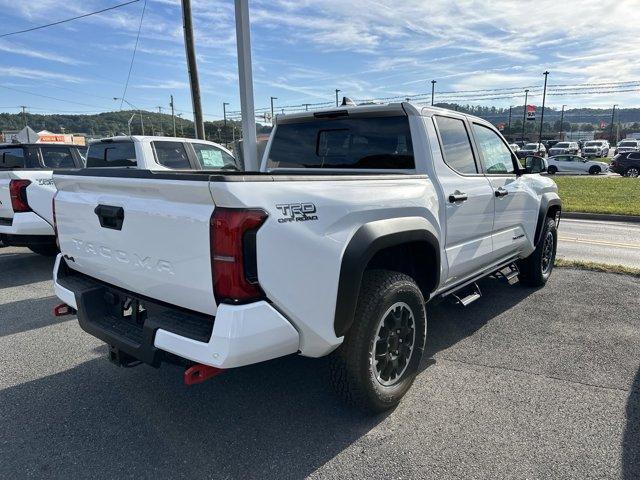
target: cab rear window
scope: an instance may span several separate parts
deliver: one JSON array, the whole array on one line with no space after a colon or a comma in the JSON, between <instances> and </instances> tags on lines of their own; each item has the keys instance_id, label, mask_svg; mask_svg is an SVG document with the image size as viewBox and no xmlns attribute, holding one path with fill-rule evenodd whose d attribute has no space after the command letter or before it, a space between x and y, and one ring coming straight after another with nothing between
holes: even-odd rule
<instances>
[{"instance_id":1,"label":"cab rear window","mask_svg":"<svg viewBox=\"0 0 640 480\"><path fill-rule=\"evenodd\" d=\"M86 168L97 167L119 167L128 166L137 167L137 162L134 143L125 141L123 142L98 142L90 145L87 153Z\"/></svg>"},{"instance_id":2,"label":"cab rear window","mask_svg":"<svg viewBox=\"0 0 640 480\"><path fill-rule=\"evenodd\" d=\"M23 148L7 148L5 149L0 149L0 169L23 168L25 167L25 157Z\"/></svg>"},{"instance_id":3,"label":"cab rear window","mask_svg":"<svg viewBox=\"0 0 640 480\"><path fill-rule=\"evenodd\" d=\"M285 123L278 126L271 147L267 164L268 168L337 168L360 169L411 169L415 167L413 150L408 119L405 115L381 117L349 118L303 121L299 123Z\"/></svg>"}]
</instances>

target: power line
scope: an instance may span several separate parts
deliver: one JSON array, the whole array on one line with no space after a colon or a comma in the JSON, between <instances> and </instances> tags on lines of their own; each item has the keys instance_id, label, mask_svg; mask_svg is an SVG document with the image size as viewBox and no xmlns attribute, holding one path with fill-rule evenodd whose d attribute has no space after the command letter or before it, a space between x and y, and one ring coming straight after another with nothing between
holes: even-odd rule
<instances>
[{"instance_id":1,"label":"power line","mask_svg":"<svg viewBox=\"0 0 640 480\"><path fill-rule=\"evenodd\" d=\"M144 0L143 8L141 14L139 26L136 38L133 52L128 73L124 88L124 90L121 98L120 109L122 109L122 106L125 99L132 70L134 63L138 45L144 16L146 8L147 0Z\"/></svg>"},{"instance_id":2,"label":"power line","mask_svg":"<svg viewBox=\"0 0 640 480\"><path fill-rule=\"evenodd\" d=\"M98 14L115 9L140 1L141 0L130 0L130 1L110 7L101 10L90 12L85 14L51 23L18 31L0 34L0 38L29 32L57 25L64 23Z\"/></svg>"}]
</instances>

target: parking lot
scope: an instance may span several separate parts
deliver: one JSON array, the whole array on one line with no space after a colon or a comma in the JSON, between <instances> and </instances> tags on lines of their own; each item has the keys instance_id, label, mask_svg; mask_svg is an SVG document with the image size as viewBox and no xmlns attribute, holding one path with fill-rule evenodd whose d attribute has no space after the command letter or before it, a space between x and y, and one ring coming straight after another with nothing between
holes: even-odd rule
<instances>
[{"instance_id":1,"label":"parking lot","mask_svg":"<svg viewBox=\"0 0 640 480\"><path fill-rule=\"evenodd\" d=\"M547 287L538 291L489 279L482 282L485 297L465 309L446 303L429 307L428 357L412 390L395 412L370 418L343 406L329 391L324 378L322 361L291 357L228 372L204 384L188 388L182 385L182 372L178 367L120 369L107 362L105 345L81 331L74 318L55 319L50 313L55 301L50 280L52 261L19 248L0 249L0 453L0 478L50 477L135 478L518 478L638 478L640 471L640 326L637 295L640 280L624 276L558 268Z\"/></svg>"}]
</instances>

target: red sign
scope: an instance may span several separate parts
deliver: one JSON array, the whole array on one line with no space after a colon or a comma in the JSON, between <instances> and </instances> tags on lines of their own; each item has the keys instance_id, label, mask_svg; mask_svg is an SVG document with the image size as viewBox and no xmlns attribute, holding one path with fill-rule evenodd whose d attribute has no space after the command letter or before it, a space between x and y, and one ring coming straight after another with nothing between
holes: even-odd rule
<instances>
[{"instance_id":1,"label":"red sign","mask_svg":"<svg viewBox=\"0 0 640 480\"><path fill-rule=\"evenodd\" d=\"M499 131L503 131L505 128L505 123L499 123L497 126L497 127Z\"/></svg>"},{"instance_id":2,"label":"red sign","mask_svg":"<svg viewBox=\"0 0 640 480\"><path fill-rule=\"evenodd\" d=\"M65 141L65 136L63 135L41 135L39 138L39 142L46 143L64 143Z\"/></svg>"},{"instance_id":3,"label":"red sign","mask_svg":"<svg viewBox=\"0 0 640 480\"><path fill-rule=\"evenodd\" d=\"M527 120L535 120L536 116L536 107L533 105L527 105L526 112L526 116Z\"/></svg>"}]
</instances>

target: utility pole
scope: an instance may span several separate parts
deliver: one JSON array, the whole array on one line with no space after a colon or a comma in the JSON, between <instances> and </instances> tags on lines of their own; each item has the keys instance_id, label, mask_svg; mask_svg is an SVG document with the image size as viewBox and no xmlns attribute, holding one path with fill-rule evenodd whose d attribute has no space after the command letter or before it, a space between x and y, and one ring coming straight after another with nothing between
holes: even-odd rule
<instances>
[{"instance_id":1,"label":"utility pole","mask_svg":"<svg viewBox=\"0 0 640 480\"><path fill-rule=\"evenodd\" d=\"M161 114L162 114L162 108L164 107L160 106L157 106L158 110L158 113Z\"/></svg>"},{"instance_id":2,"label":"utility pole","mask_svg":"<svg viewBox=\"0 0 640 480\"><path fill-rule=\"evenodd\" d=\"M560 135L559 135L561 140L564 140L563 136L562 138L563 127L563 123L564 113L566 105L562 105L561 115L560 126Z\"/></svg>"},{"instance_id":3,"label":"utility pole","mask_svg":"<svg viewBox=\"0 0 640 480\"><path fill-rule=\"evenodd\" d=\"M525 89L525 97L523 113L522 130L522 139L520 140L524 141L526 120L527 109L528 95L529 89Z\"/></svg>"},{"instance_id":4,"label":"utility pole","mask_svg":"<svg viewBox=\"0 0 640 480\"><path fill-rule=\"evenodd\" d=\"M612 113L610 131L610 139L612 143L615 143L613 136L613 131L614 121L615 111L617 104L614 104L613 106Z\"/></svg>"},{"instance_id":5,"label":"utility pole","mask_svg":"<svg viewBox=\"0 0 640 480\"><path fill-rule=\"evenodd\" d=\"M27 125L26 114L26 110L28 107L23 105L23 106L19 107L22 109L22 114L24 127L28 126Z\"/></svg>"},{"instance_id":6,"label":"utility pole","mask_svg":"<svg viewBox=\"0 0 640 480\"><path fill-rule=\"evenodd\" d=\"M259 164L257 156L256 119L255 115L252 72L249 9L248 0L235 0L236 40L237 47L239 86L240 93L243 137L243 158L246 171L259 171Z\"/></svg>"},{"instance_id":7,"label":"utility pole","mask_svg":"<svg viewBox=\"0 0 640 480\"><path fill-rule=\"evenodd\" d=\"M172 118L173 130L173 136L175 137L177 136L176 127L175 113L174 106L174 99L172 93L170 96L170 105Z\"/></svg>"},{"instance_id":8,"label":"utility pole","mask_svg":"<svg viewBox=\"0 0 640 480\"><path fill-rule=\"evenodd\" d=\"M195 138L200 139L205 139L204 126L199 83L194 42L191 8L191 0L182 0L183 26L187 61L190 83L193 109L195 132Z\"/></svg>"},{"instance_id":9,"label":"utility pole","mask_svg":"<svg viewBox=\"0 0 640 480\"><path fill-rule=\"evenodd\" d=\"M310 104L303 104L304 107L305 105L305 111L308 111L308 108Z\"/></svg>"},{"instance_id":10,"label":"utility pole","mask_svg":"<svg viewBox=\"0 0 640 480\"><path fill-rule=\"evenodd\" d=\"M184 137L184 126L181 112L180 114L177 114L177 115L180 119L179 124L180 122L181 136L183 139Z\"/></svg>"},{"instance_id":11,"label":"utility pole","mask_svg":"<svg viewBox=\"0 0 640 480\"><path fill-rule=\"evenodd\" d=\"M542 134L543 126L544 114L545 106L546 94L547 80L549 73L550 72L547 71L543 72L544 77L545 76L543 93L543 97L542 108L540 126L538 143L542 143Z\"/></svg>"},{"instance_id":12,"label":"utility pole","mask_svg":"<svg viewBox=\"0 0 640 480\"><path fill-rule=\"evenodd\" d=\"M270 97L271 111L271 122L273 126L275 124L274 109L274 100L277 100L277 97Z\"/></svg>"},{"instance_id":13,"label":"utility pole","mask_svg":"<svg viewBox=\"0 0 640 480\"><path fill-rule=\"evenodd\" d=\"M510 135L511 133L511 128L512 110L512 106L510 106L509 109L508 126L508 131Z\"/></svg>"},{"instance_id":14,"label":"utility pole","mask_svg":"<svg viewBox=\"0 0 640 480\"><path fill-rule=\"evenodd\" d=\"M223 141L226 145L227 131L227 123L226 110L226 106L230 104L227 102L223 102L223 127L224 137Z\"/></svg>"},{"instance_id":15,"label":"utility pole","mask_svg":"<svg viewBox=\"0 0 640 480\"><path fill-rule=\"evenodd\" d=\"M336 106L337 108L339 105L339 92L342 90L338 89L335 89Z\"/></svg>"},{"instance_id":16,"label":"utility pole","mask_svg":"<svg viewBox=\"0 0 640 480\"><path fill-rule=\"evenodd\" d=\"M431 90L431 106L434 106L434 100L435 84L438 82L435 80L431 80L432 89Z\"/></svg>"}]
</instances>

